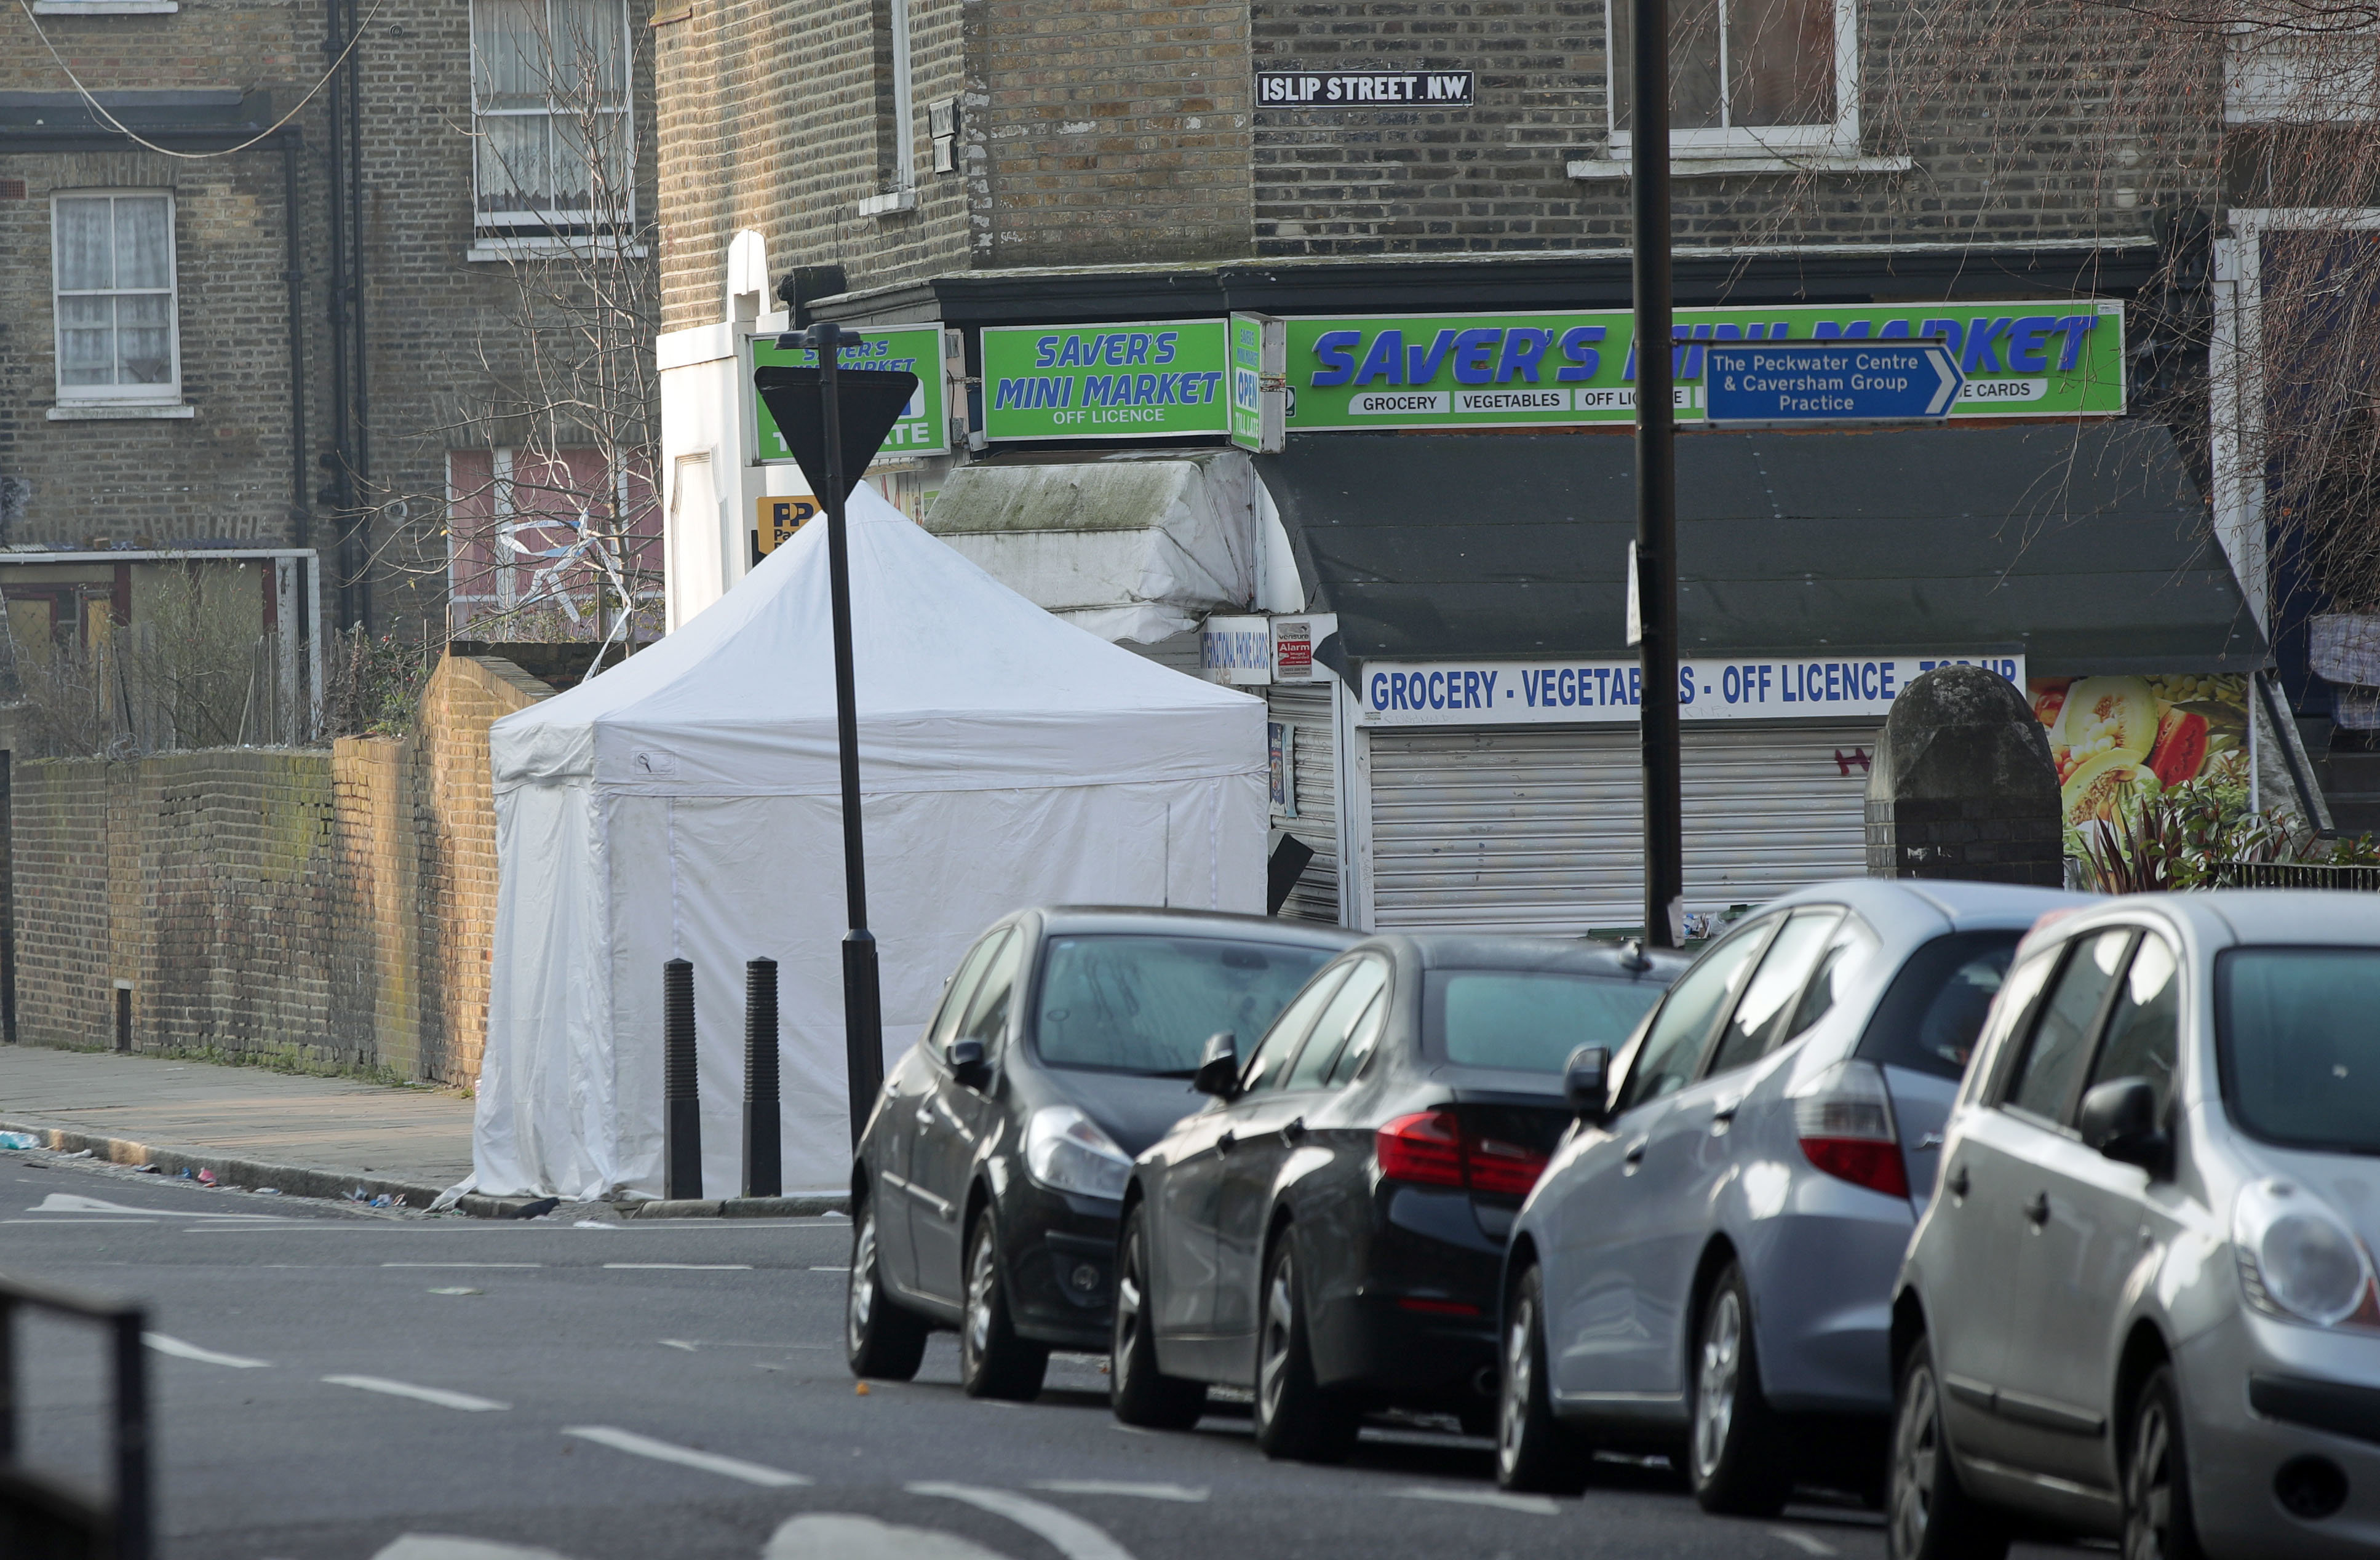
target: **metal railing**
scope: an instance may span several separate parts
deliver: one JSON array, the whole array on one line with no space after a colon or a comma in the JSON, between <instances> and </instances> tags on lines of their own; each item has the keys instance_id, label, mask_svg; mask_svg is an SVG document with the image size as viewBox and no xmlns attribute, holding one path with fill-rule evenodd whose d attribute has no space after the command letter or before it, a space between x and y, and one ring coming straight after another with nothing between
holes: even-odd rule
<instances>
[{"instance_id":1,"label":"metal railing","mask_svg":"<svg viewBox=\"0 0 2380 1560\"><path fill-rule=\"evenodd\" d=\"M2277 888L2370 892L2380 891L2380 866L2230 861L2216 865L2214 886L2220 888Z\"/></svg>"},{"instance_id":2,"label":"metal railing","mask_svg":"<svg viewBox=\"0 0 2380 1560\"><path fill-rule=\"evenodd\" d=\"M27 1560L150 1560L152 1542L144 1312L135 1304L96 1298L0 1278L0 1555ZM19 1455L17 1316L20 1310L46 1310L94 1322L108 1333L113 1371L113 1487L104 1496L25 1467Z\"/></svg>"}]
</instances>

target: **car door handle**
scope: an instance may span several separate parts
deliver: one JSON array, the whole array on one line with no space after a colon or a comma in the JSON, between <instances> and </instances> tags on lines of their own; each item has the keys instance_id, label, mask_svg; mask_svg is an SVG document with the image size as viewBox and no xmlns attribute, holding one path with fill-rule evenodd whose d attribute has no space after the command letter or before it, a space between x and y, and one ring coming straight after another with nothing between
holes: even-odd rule
<instances>
[{"instance_id":1,"label":"car door handle","mask_svg":"<svg viewBox=\"0 0 2380 1560\"><path fill-rule=\"evenodd\" d=\"M1235 1132L1227 1129L1216 1140L1216 1146L1219 1152L1228 1154L1234 1147L1237 1140Z\"/></svg>"},{"instance_id":2,"label":"car door handle","mask_svg":"<svg viewBox=\"0 0 2380 1560\"><path fill-rule=\"evenodd\" d=\"M1640 1168L1645 1153L1648 1140L1641 1138L1629 1146L1623 1154L1623 1174L1633 1174Z\"/></svg>"},{"instance_id":3,"label":"car door handle","mask_svg":"<svg viewBox=\"0 0 2380 1560\"><path fill-rule=\"evenodd\" d=\"M1971 1186L1971 1179L1967 1167L1961 1163L1953 1168L1944 1182L1945 1188L1955 1198L1962 1200L1968 1195Z\"/></svg>"},{"instance_id":4,"label":"car door handle","mask_svg":"<svg viewBox=\"0 0 2380 1560\"><path fill-rule=\"evenodd\" d=\"M1280 1134L1284 1142L1293 1144L1303 1139L1306 1134L1306 1127L1302 1116L1292 1119L1280 1128Z\"/></svg>"},{"instance_id":5,"label":"car door handle","mask_svg":"<svg viewBox=\"0 0 2380 1560\"><path fill-rule=\"evenodd\" d=\"M915 1109L914 1119L919 1127L930 1126L931 1121L931 1111L926 1104L921 1103Z\"/></svg>"},{"instance_id":6,"label":"car door handle","mask_svg":"<svg viewBox=\"0 0 2380 1560\"><path fill-rule=\"evenodd\" d=\"M2043 1227L2048 1222L2050 1215L2050 1202L2046 1191L2039 1191L2023 1205L2023 1213L2028 1222L2036 1229Z\"/></svg>"},{"instance_id":7,"label":"car door handle","mask_svg":"<svg viewBox=\"0 0 2380 1560\"><path fill-rule=\"evenodd\" d=\"M1713 1112L1709 1129L1712 1136L1723 1136L1729 1131L1742 1102L1740 1098L1725 1102L1716 1106Z\"/></svg>"}]
</instances>

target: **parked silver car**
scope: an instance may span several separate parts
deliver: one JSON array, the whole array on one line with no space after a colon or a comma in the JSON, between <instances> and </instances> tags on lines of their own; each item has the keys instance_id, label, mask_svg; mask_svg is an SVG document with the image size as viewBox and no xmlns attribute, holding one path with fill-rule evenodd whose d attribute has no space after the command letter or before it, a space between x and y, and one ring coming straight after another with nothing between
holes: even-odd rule
<instances>
[{"instance_id":1,"label":"parked silver car","mask_svg":"<svg viewBox=\"0 0 2380 1560\"><path fill-rule=\"evenodd\" d=\"M2380 1551L2380 1306L2373 1258L2380 1217L2380 901L2351 894L2219 893L2113 899L2043 930L2020 948L1949 1127L1942 1189L1913 1237L1895 1302L1892 1347L1899 1387L1890 1475L1888 1547L1901 1560L2000 1555L2012 1522L2120 1537L2127 1560L2370 1554Z\"/></svg>"},{"instance_id":2,"label":"parked silver car","mask_svg":"<svg viewBox=\"0 0 2380 1560\"><path fill-rule=\"evenodd\" d=\"M1767 905L1700 956L1613 1059L1587 1049L1572 1059L1569 1091L1579 1119L1519 1216L1506 1259L1498 1478L1507 1488L1575 1488L1593 1445L1651 1447L1680 1454L1702 1505L1718 1512L1774 1513L1803 1474L1879 1481L1893 1384L1887 1345L1892 1284L1913 1224L1933 1187L1938 1135L1994 993L2021 936L2045 913L2087 902L2066 893L1973 884L1859 880L1813 887Z\"/></svg>"}]
</instances>

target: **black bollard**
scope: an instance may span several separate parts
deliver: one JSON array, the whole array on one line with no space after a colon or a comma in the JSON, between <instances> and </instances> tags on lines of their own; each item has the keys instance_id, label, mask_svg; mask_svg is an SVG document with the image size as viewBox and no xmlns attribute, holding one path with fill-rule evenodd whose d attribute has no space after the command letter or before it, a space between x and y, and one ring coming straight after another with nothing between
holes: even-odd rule
<instances>
[{"instance_id":1,"label":"black bollard","mask_svg":"<svg viewBox=\"0 0 2380 1560\"><path fill-rule=\"evenodd\" d=\"M665 1197L673 1200L702 1198L699 1099L698 1091L697 1030L692 964L681 957L664 963L664 1019Z\"/></svg>"},{"instance_id":2,"label":"black bollard","mask_svg":"<svg viewBox=\"0 0 2380 1560\"><path fill-rule=\"evenodd\" d=\"M782 1153L779 1095L777 961L763 957L747 962L747 1017L742 1193L746 1198L782 1196Z\"/></svg>"}]
</instances>

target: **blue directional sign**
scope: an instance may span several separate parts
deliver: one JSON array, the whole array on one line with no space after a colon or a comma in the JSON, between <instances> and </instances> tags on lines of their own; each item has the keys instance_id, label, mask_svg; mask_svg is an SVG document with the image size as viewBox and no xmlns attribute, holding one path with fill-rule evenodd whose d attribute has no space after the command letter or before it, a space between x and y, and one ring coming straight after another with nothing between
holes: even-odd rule
<instances>
[{"instance_id":1,"label":"blue directional sign","mask_svg":"<svg viewBox=\"0 0 2380 1560\"><path fill-rule=\"evenodd\" d=\"M1933 420L1946 418L1965 382L1953 351L1944 341L1922 340L1715 341L1708 346L1705 386L1706 415L1709 423L1798 423Z\"/></svg>"}]
</instances>

